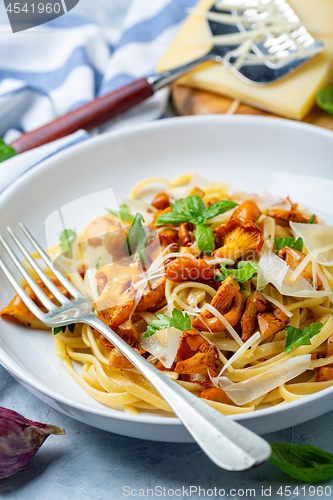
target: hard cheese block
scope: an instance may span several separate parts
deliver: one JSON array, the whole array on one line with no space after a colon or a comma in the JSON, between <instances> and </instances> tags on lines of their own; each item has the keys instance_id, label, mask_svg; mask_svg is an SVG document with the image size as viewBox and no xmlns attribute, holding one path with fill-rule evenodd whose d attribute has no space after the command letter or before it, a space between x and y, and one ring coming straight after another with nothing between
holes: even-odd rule
<instances>
[{"instance_id":1,"label":"hard cheese block","mask_svg":"<svg viewBox=\"0 0 333 500\"><path fill-rule=\"evenodd\" d=\"M325 43L324 51L307 62L292 74L282 80L266 86L257 87L243 82L228 69L219 63L206 63L179 80L182 85L205 90L239 99L244 102L276 114L296 119L303 119L314 105L316 93L333 79L333 0L289 0L289 3L299 17L306 25L311 34ZM210 34L205 17L192 13L186 20L172 43L159 62L158 71L162 72L202 56L212 47L209 41ZM201 10L209 10L215 2L214 0L201 0L196 7ZM193 45L194 40L207 40L207 45Z\"/></svg>"}]
</instances>

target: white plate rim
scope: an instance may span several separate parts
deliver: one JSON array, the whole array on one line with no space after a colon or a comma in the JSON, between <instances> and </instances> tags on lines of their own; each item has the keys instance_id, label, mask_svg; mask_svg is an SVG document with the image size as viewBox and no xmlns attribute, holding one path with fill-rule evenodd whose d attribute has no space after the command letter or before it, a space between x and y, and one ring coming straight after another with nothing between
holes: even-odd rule
<instances>
[{"instance_id":1,"label":"white plate rim","mask_svg":"<svg viewBox=\"0 0 333 500\"><path fill-rule=\"evenodd\" d=\"M310 130L319 136L324 135L333 142L333 132L311 124L271 117L240 115L231 116L219 115L202 115L168 118L168 119L134 125L100 135L74 145L48 158L22 174L0 194L0 203L11 197L11 193L29 178L34 176L38 176L40 171L51 167L66 157L75 157L77 151L88 149L104 142L140 132L147 132L156 128L173 127L175 123L187 125L197 122L209 122L214 121L222 123L232 121L247 122L248 127L252 122L259 123L263 121L270 122L276 126L285 128ZM165 425L170 426L184 426L177 417L169 417L150 415L146 413L138 416L129 414L122 411L110 414L108 407L102 408L93 407L72 399L50 388L28 373L12 360L0 346L0 362L8 372L30 385L38 391L55 400L82 411L113 419L137 423ZM289 409L296 409L329 395L333 392L333 386L298 400L270 408L227 416L235 421L254 420L261 417L280 414L285 412Z\"/></svg>"}]
</instances>

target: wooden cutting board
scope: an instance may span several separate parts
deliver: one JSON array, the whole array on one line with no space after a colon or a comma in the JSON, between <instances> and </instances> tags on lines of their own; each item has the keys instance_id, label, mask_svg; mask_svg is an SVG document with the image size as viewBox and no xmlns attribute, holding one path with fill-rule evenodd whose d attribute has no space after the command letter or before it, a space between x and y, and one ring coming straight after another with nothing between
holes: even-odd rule
<instances>
[{"instance_id":1,"label":"wooden cutting board","mask_svg":"<svg viewBox=\"0 0 333 500\"><path fill-rule=\"evenodd\" d=\"M227 114L234 101L230 98L204 91L186 87L175 83L172 88L172 102L175 110L178 115L191 115L214 114ZM333 130L333 117L316 106L302 121L308 123L310 123L328 129ZM277 117L279 116L258 109L246 104L241 103L234 114L241 114L263 116L272 116Z\"/></svg>"}]
</instances>

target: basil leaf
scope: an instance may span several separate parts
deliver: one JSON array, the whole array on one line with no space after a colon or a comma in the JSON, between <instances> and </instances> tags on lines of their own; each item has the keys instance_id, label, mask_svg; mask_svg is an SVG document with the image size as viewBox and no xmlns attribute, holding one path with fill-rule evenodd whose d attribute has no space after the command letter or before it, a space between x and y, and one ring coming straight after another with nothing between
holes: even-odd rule
<instances>
[{"instance_id":1,"label":"basil leaf","mask_svg":"<svg viewBox=\"0 0 333 500\"><path fill-rule=\"evenodd\" d=\"M300 236L295 242L292 247L294 249L298 251L302 252L303 248L304 245L303 240Z\"/></svg>"},{"instance_id":2,"label":"basil leaf","mask_svg":"<svg viewBox=\"0 0 333 500\"><path fill-rule=\"evenodd\" d=\"M59 234L60 240L60 246L65 257L66 256L67 256L74 243L76 236L76 230L66 229Z\"/></svg>"},{"instance_id":3,"label":"basil leaf","mask_svg":"<svg viewBox=\"0 0 333 500\"><path fill-rule=\"evenodd\" d=\"M316 101L317 105L328 113L332 115L333 115L333 84L327 87L326 87L318 92L316 97Z\"/></svg>"},{"instance_id":4,"label":"basil leaf","mask_svg":"<svg viewBox=\"0 0 333 500\"><path fill-rule=\"evenodd\" d=\"M224 277L219 277L218 281L224 281L229 275L233 276L235 280L239 283L243 283L251 279L251 278L258 273L259 267L255 262L249 261L240 261L237 265L237 269L227 269L223 263L221 266L221 271Z\"/></svg>"},{"instance_id":5,"label":"basil leaf","mask_svg":"<svg viewBox=\"0 0 333 500\"><path fill-rule=\"evenodd\" d=\"M189 315L186 312L185 315L180 311L178 309L174 308L172 312L172 318L166 315L162 314L155 314L159 318L156 320L154 320L148 323L147 330L143 337L146 338L151 336L156 333L157 330L162 330L167 328L172 327L176 328L182 331L186 331L191 329L191 323Z\"/></svg>"},{"instance_id":6,"label":"basil leaf","mask_svg":"<svg viewBox=\"0 0 333 500\"><path fill-rule=\"evenodd\" d=\"M65 333L66 331L66 329L67 327L72 334L75 328L75 324L70 324L68 325L61 326L59 327L55 327L53 330L53 335L57 335L59 333Z\"/></svg>"},{"instance_id":7,"label":"basil leaf","mask_svg":"<svg viewBox=\"0 0 333 500\"><path fill-rule=\"evenodd\" d=\"M187 213L179 213L169 212L159 215L156 219L155 223L156 225L160 225L169 224L178 225L182 223L190 221L191 217L191 215Z\"/></svg>"},{"instance_id":8,"label":"basil leaf","mask_svg":"<svg viewBox=\"0 0 333 500\"><path fill-rule=\"evenodd\" d=\"M217 215L222 214L236 207L238 204L232 201L228 200L222 200L214 203L205 209L202 213L206 220L214 217Z\"/></svg>"},{"instance_id":9,"label":"basil leaf","mask_svg":"<svg viewBox=\"0 0 333 500\"><path fill-rule=\"evenodd\" d=\"M308 224L313 224L316 216L314 215L316 214L313 214L310 219L305 223Z\"/></svg>"},{"instance_id":10,"label":"basil leaf","mask_svg":"<svg viewBox=\"0 0 333 500\"><path fill-rule=\"evenodd\" d=\"M129 213L130 209L128 205L124 204L121 204L118 212L107 208L104 209L106 210L110 213L117 217L120 217L120 219L125 221L132 222L134 219L134 217Z\"/></svg>"},{"instance_id":11,"label":"basil leaf","mask_svg":"<svg viewBox=\"0 0 333 500\"><path fill-rule=\"evenodd\" d=\"M145 230L142 225L142 222L145 222L141 214L137 213L135 217L131 227L128 233L126 241L124 246L124 250L128 250L129 255L133 255L134 261L140 259L143 263L146 258L146 248L147 238Z\"/></svg>"},{"instance_id":12,"label":"basil leaf","mask_svg":"<svg viewBox=\"0 0 333 500\"><path fill-rule=\"evenodd\" d=\"M195 217L200 216L205 209L206 208L204 203L202 199L198 196L197 195L193 195L186 198L184 202L184 211L188 212L191 216L195 218Z\"/></svg>"},{"instance_id":13,"label":"basil leaf","mask_svg":"<svg viewBox=\"0 0 333 500\"><path fill-rule=\"evenodd\" d=\"M172 312L173 324L174 327L179 329L180 330L184 331L191 330L191 321L189 316L186 312L184 317L183 313L179 310L175 308L174 308Z\"/></svg>"},{"instance_id":14,"label":"basil leaf","mask_svg":"<svg viewBox=\"0 0 333 500\"><path fill-rule=\"evenodd\" d=\"M184 201L184 199L182 198L178 200L176 200L174 204L170 204L174 213L183 213Z\"/></svg>"},{"instance_id":15,"label":"basil leaf","mask_svg":"<svg viewBox=\"0 0 333 500\"><path fill-rule=\"evenodd\" d=\"M2 162L16 155L17 155L17 153L15 149L11 147L6 145L4 141L0 138L0 162Z\"/></svg>"},{"instance_id":16,"label":"basil leaf","mask_svg":"<svg viewBox=\"0 0 333 500\"><path fill-rule=\"evenodd\" d=\"M199 249L206 254L211 254L215 249L215 237L214 233L212 229L206 225L202 224L197 224L195 231L195 238L198 244Z\"/></svg>"},{"instance_id":17,"label":"basil leaf","mask_svg":"<svg viewBox=\"0 0 333 500\"><path fill-rule=\"evenodd\" d=\"M279 251L283 248L288 247L302 252L304 243L303 244L303 239L299 237L295 242L295 237L280 237L274 239L278 252Z\"/></svg>"},{"instance_id":18,"label":"basil leaf","mask_svg":"<svg viewBox=\"0 0 333 500\"><path fill-rule=\"evenodd\" d=\"M287 326L287 337L284 352L290 353L293 348L298 346L305 345L311 345L311 338L320 332L323 326L322 322L315 324L313 323L306 327L302 330L291 326Z\"/></svg>"},{"instance_id":19,"label":"basil leaf","mask_svg":"<svg viewBox=\"0 0 333 500\"><path fill-rule=\"evenodd\" d=\"M309 483L314 483L327 480L333 478L333 454L311 445L300 445L284 443L270 443L272 450L270 461L283 472L298 481Z\"/></svg>"}]
</instances>

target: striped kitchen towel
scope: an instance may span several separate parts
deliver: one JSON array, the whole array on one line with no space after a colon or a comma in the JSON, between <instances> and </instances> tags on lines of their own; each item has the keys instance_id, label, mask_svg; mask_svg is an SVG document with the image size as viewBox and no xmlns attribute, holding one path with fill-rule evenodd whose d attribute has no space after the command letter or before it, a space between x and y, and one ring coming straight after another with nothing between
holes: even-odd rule
<instances>
[{"instance_id":1,"label":"striped kitchen towel","mask_svg":"<svg viewBox=\"0 0 333 500\"><path fill-rule=\"evenodd\" d=\"M17 138L21 133L35 129L63 114L90 101L95 97L110 92L134 79L154 73L157 61L166 49L186 15L189 8L194 6L197 0L133 0L123 26L116 35L105 30L88 20L80 19L68 14L46 24L23 32L11 34L9 26L0 25L0 136L8 143ZM102 127L102 131L108 130L112 127L119 127L130 122L155 119L162 115L166 102L167 92L162 90L146 102L124 115L121 120L115 120Z\"/></svg>"}]
</instances>

